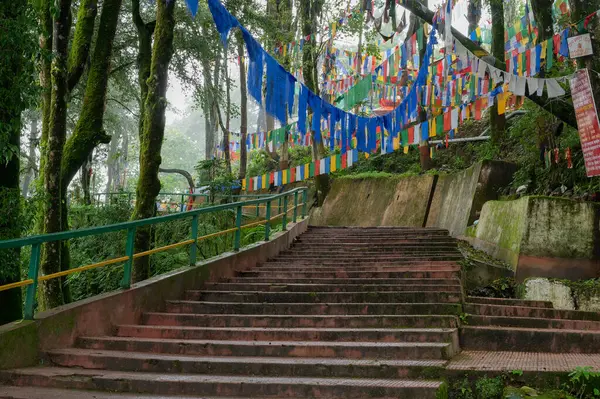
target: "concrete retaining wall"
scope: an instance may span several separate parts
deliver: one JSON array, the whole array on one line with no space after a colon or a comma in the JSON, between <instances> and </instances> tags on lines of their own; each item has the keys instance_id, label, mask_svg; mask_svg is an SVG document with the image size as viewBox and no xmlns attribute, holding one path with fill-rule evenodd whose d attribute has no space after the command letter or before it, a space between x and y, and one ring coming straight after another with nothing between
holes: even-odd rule
<instances>
[{"instance_id":1,"label":"concrete retaining wall","mask_svg":"<svg viewBox=\"0 0 600 399\"><path fill-rule=\"evenodd\" d=\"M335 179L322 207L314 210L311 216L311 225L352 226L395 226L422 227L425 222L428 200L433 186L434 176L424 175L425 176L357 178L347 177Z\"/></svg>"},{"instance_id":2,"label":"concrete retaining wall","mask_svg":"<svg viewBox=\"0 0 600 399\"><path fill-rule=\"evenodd\" d=\"M497 199L499 190L509 184L515 169L514 165L503 162L491 161L483 161L459 173L438 176L426 175L407 177L391 177L353 178L349 176L334 180L330 192L321 208L315 209L311 217L311 224L318 225L347 226L376 226L441 227L449 230L452 235L459 236L464 235L467 227L476 219L485 201Z\"/></svg>"},{"instance_id":3,"label":"concrete retaining wall","mask_svg":"<svg viewBox=\"0 0 600 399\"><path fill-rule=\"evenodd\" d=\"M471 242L475 247L509 263L515 271L518 281L529 277L550 277L574 279L594 278L600 276L600 207L596 204L578 202L566 199L550 197L526 197L512 201L489 201L483 207L480 219Z\"/></svg>"},{"instance_id":4,"label":"concrete retaining wall","mask_svg":"<svg viewBox=\"0 0 600 399\"><path fill-rule=\"evenodd\" d=\"M108 293L37 314L34 321L24 321L0 326L0 369L34 366L40 362L40 353L51 349L72 346L78 336L88 336L111 335L116 325L139 323L142 312L164 310L165 300L181 298L186 290L201 288L203 283L221 278L233 277L237 271L247 270L289 248L294 239L307 229L308 218L295 224L288 225L288 231L276 234L269 242L260 242L242 249L236 253L226 253L191 267L184 268L132 285L131 289Z\"/></svg>"}]
</instances>

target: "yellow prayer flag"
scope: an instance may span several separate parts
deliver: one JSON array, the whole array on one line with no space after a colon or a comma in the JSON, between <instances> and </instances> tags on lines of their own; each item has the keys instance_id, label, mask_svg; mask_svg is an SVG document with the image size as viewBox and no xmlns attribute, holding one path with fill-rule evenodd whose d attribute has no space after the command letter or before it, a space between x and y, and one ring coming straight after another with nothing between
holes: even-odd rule
<instances>
[{"instance_id":1,"label":"yellow prayer flag","mask_svg":"<svg viewBox=\"0 0 600 399\"><path fill-rule=\"evenodd\" d=\"M498 115L502 115L505 113L506 103L505 93L501 93L497 95L498 107Z\"/></svg>"},{"instance_id":2,"label":"yellow prayer flag","mask_svg":"<svg viewBox=\"0 0 600 399\"><path fill-rule=\"evenodd\" d=\"M546 58L547 50L547 40L546 40L541 43L541 59L545 59Z\"/></svg>"},{"instance_id":3,"label":"yellow prayer flag","mask_svg":"<svg viewBox=\"0 0 600 399\"><path fill-rule=\"evenodd\" d=\"M436 135L436 130L437 132L436 125L436 118L432 118L430 125L430 128L429 137L432 137Z\"/></svg>"},{"instance_id":4,"label":"yellow prayer flag","mask_svg":"<svg viewBox=\"0 0 600 399\"><path fill-rule=\"evenodd\" d=\"M330 170L331 172L335 172L336 170L336 159L338 155L337 154L335 155L330 156Z\"/></svg>"},{"instance_id":5,"label":"yellow prayer flag","mask_svg":"<svg viewBox=\"0 0 600 399\"><path fill-rule=\"evenodd\" d=\"M309 164L305 164L304 167L304 178L307 179L310 173L309 170L310 170L309 168Z\"/></svg>"},{"instance_id":6,"label":"yellow prayer flag","mask_svg":"<svg viewBox=\"0 0 600 399\"><path fill-rule=\"evenodd\" d=\"M522 53L518 55L518 66L517 71L519 76L522 76L522 72L523 58L524 54Z\"/></svg>"},{"instance_id":7,"label":"yellow prayer flag","mask_svg":"<svg viewBox=\"0 0 600 399\"><path fill-rule=\"evenodd\" d=\"M285 168L282 172L282 184L287 184L288 182L288 170L286 169Z\"/></svg>"},{"instance_id":8,"label":"yellow prayer flag","mask_svg":"<svg viewBox=\"0 0 600 399\"><path fill-rule=\"evenodd\" d=\"M242 185L242 191L245 191L246 189L246 179L242 179L241 181Z\"/></svg>"},{"instance_id":9,"label":"yellow prayer flag","mask_svg":"<svg viewBox=\"0 0 600 399\"><path fill-rule=\"evenodd\" d=\"M268 188L268 180L266 174L263 174L261 178L262 178L262 188Z\"/></svg>"},{"instance_id":10,"label":"yellow prayer flag","mask_svg":"<svg viewBox=\"0 0 600 399\"><path fill-rule=\"evenodd\" d=\"M393 150L395 151L399 149L400 147L400 141L399 137L395 137L394 139L393 137Z\"/></svg>"},{"instance_id":11,"label":"yellow prayer flag","mask_svg":"<svg viewBox=\"0 0 600 399\"><path fill-rule=\"evenodd\" d=\"M365 159L368 159L369 158L369 154L367 153L365 153Z\"/></svg>"}]
</instances>

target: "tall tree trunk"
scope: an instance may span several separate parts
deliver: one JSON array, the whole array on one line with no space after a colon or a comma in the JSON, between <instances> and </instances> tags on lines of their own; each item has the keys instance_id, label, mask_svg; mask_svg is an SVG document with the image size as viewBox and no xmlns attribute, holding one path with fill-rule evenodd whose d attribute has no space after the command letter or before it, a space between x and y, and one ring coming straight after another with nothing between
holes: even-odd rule
<instances>
[{"instance_id":1,"label":"tall tree trunk","mask_svg":"<svg viewBox=\"0 0 600 399\"><path fill-rule=\"evenodd\" d=\"M223 71L226 89L226 117L225 128L223 131L223 146L224 156L226 164L226 169L228 174L232 175L231 158L229 142L230 138L229 134L230 130L231 108L231 83L229 78L228 67L227 52L227 48L224 48L223 53Z\"/></svg>"},{"instance_id":2,"label":"tall tree trunk","mask_svg":"<svg viewBox=\"0 0 600 399\"><path fill-rule=\"evenodd\" d=\"M312 35L310 40L305 42L303 49L302 61L305 83L307 87L315 93L319 94L317 77L316 46L314 35ZM307 36L316 30L317 19L321 12L323 4L322 0L300 0L300 14L302 30L302 36ZM329 177L326 173L315 177L315 183L317 199L317 205L321 205L329 191ZM314 162L320 160L324 154L324 146L321 137L318 144L313 130L312 135L313 149L312 153Z\"/></svg>"},{"instance_id":3,"label":"tall tree trunk","mask_svg":"<svg viewBox=\"0 0 600 399\"><path fill-rule=\"evenodd\" d=\"M554 32L553 31L553 24L552 9L554 0L531 0L530 2L535 19L536 24L538 29L538 37L537 42L540 43L552 37Z\"/></svg>"},{"instance_id":4,"label":"tall tree trunk","mask_svg":"<svg viewBox=\"0 0 600 399\"><path fill-rule=\"evenodd\" d=\"M141 143L143 128L145 109L145 103L148 91L147 80L149 79L152 57L152 36L157 22L153 21L146 24L142 19L140 11L140 0L132 0L132 18L138 34L138 53L137 57L138 77L138 84L140 88L140 100L139 102L140 114L138 122L138 134Z\"/></svg>"},{"instance_id":5,"label":"tall tree trunk","mask_svg":"<svg viewBox=\"0 0 600 399\"><path fill-rule=\"evenodd\" d=\"M28 152L27 161L28 165L26 174L23 180L22 186L22 190L21 190L23 197L27 197L29 192L30 185L36 174L37 167L36 162L36 148L38 148L40 138L38 137L39 133L38 125L39 123L39 115L37 111L33 111L32 114L30 124L30 130L28 148Z\"/></svg>"},{"instance_id":6,"label":"tall tree trunk","mask_svg":"<svg viewBox=\"0 0 600 399\"><path fill-rule=\"evenodd\" d=\"M168 81L168 71L173 52L173 41L175 21L174 16L175 0L157 0L157 15L150 76L148 83L148 94L146 99L143 132L140 143L140 172L136 192L136 203L132 219L142 219L152 217L155 212L155 201L161 187L158 172L161 162L161 151L164 135L167 85ZM137 258L134 264L133 282L137 282L149 277L149 256ZM149 227L137 228L135 240L135 252L147 251L150 247L150 231Z\"/></svg>"},{"instance_id":7,"label":"tall tree trunk","mask_svg":"<svg viewBox=\"0 0 600 399\"><path fill-rule=\"evenodd\" d=\"M91 205L92 200L91 199L91 193L90 189L92 168L92 155L85 161L80 170L80 177L83 194L83 201L84 205Z\"/></svg>"},{"instance_id":8,"label":"tall tree trunk","mask_svg":"<svg viewBox=\"0 0 600 399\"><path fill-rule=\"evenodd\" d=\"M505 49L504 32L504 0L490 0L490 7L492 22L492 54L494 57L502 59L504 56ZM505 114L498 115L498 102L496 98L493 105L490 109L490 122L491 138L496 144L505 132L506 121ZM498 87L502 85L502 83L498 83Z\"/></svg>"},{"instance_id":9,"label":"tall tree trunk","mask_svg":"<svg viewBox=\"0 0 600 399\"><path fill-rule=\"evenodd\" d=\"M46 194L44 212L43 232L47 234L62 231L62 208L61 165L66 137L66 128L68 85L68 67L67 60L71 21L70 14L71 0L58 0L56 3L57 7L53 12L53 31L51 79L51 97L47 155L44 176L44 186ZM62 286L60 279L51 279L41 283L40 309L49 309L64 304ZM60 271L61 265L61 241L56 241L45 244L40 265L43 274L51 274Z\"/></svg>"},{"instance_id":10,"label":"tall tree trunk","mask_svg":"<svg viewBox=\"0 0 600 399\"><path fill-rule=\"evenodd\" d=\"M468 27L468 32L469 34L475 30L479 24L481 16L482 6L482 0L469 0L467 12L467 19L469 24ZM495 0L490 0L493 1Z\"/></svg>"},{"instance_id":11,"label":"tall tree trunk","mask_svg":"<svg viewBox=\"0 0 600 399\"><path fill-rule=\"evenodd\" d=\"M246 177L247 165L247 149L246 144L248 125L248 109L247 89L246 74L245 55L243 41L241 34L238 34L237 46L238 54L240 61L239 65L240 87L241 94L240 107L240 159L239 174L238 176L240 180L244 179Z\"/></svg>"},{"instance_id":12,"label":"tall tree trunk","mask_svg":"<svg viewBox=\"0 0 600 399\"><path fill-rule=\"evenodd\" d=\"M4 92L0 101L0 124L3 128L0 145L4 151L0 159L0 210L3 214L0 218L0 240L20 238L21 233L21 197L19 184L20 170L20 152L21 114L27 108L26 95L33 71L28 68L28 53L33 51L34 43L28 42L28 38L17 37L25 30L31 28L25 25L28 17L28 2L23 0L0 3L0 24L2 31L0 38L0 46L2 53L0 60L0 86ZM22 300L20 287L0 292L0 325L22 318ZM0 250L0 285L16 282L20 280L20 248Z\"/></svg>"}]
</instances>

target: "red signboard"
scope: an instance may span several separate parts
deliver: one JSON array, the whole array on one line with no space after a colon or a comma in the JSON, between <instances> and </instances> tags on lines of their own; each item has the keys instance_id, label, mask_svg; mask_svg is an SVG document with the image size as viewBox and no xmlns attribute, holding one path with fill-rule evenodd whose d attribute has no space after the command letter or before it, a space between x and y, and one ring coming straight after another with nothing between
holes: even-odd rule
<instances>
[{"instance_id":1,"label":"red signboard","mask_svg":"<svg viewBox=\"0 0 600 399\"><path fill-rule=\"evenodd\" d=\"M586 169L588 177L596 176L600 175L600 124L598 120L596 105L594 100L588 72L587 69L582 69L575 72L574 76L570 81L571 92L574 106Z\"/></svg>"}]
</instances>

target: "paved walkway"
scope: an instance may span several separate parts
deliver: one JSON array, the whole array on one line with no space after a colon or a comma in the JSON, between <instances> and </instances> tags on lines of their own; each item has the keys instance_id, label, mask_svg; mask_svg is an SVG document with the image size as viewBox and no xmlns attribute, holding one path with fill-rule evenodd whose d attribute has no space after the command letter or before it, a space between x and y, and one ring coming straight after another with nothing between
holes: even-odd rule
<instances>
[{"instance_id":1,"label":"paved walkway","mask_svg":"<svg viewBox=\"0 0 600 399\"><path fill-rule=\"evenodd\" d=\"M450 370L479 370L502 371L522 370L527 371L566 372L571 371L578 367L591 366L596 370L600 370L600 354L560 353L507 352L463 351L452 359L445 367Z\"/></svg>"}]
</instances>

